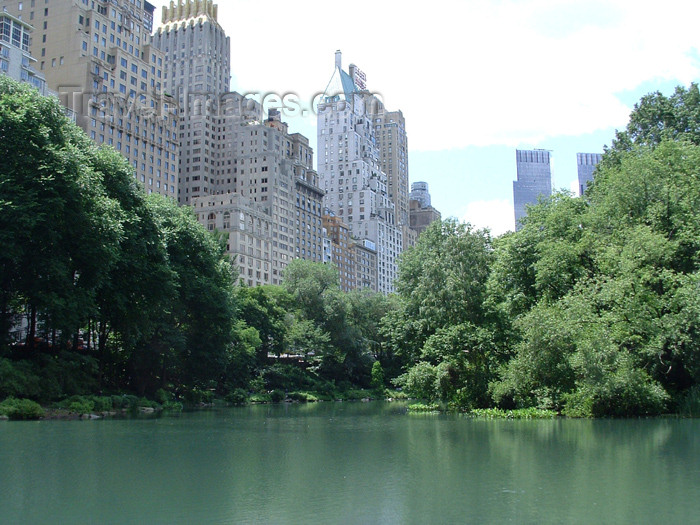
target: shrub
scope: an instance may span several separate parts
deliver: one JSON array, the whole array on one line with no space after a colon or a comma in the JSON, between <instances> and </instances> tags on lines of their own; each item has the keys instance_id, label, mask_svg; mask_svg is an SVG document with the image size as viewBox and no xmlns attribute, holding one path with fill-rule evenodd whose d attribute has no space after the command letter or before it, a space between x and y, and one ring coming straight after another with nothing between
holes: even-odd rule
<instances>
[{"instance_id":1,"label":"shrub","mask_svg":"<svg viewBox=\"0 0 700 525\"><path fill-rule=\"evenodd\" d=\"M136 406L140 408L151 408L155 409L160 408L160 404L155 401L149 400L147 398L143 397L138 400L138 401Z\"/></svg>"},{"instance_id":2,"label":"shrub","mask_svg":"<svg viewBox=\"0 0 700 525\"><path fill-rule=\"evenodd\" d=\"M183 409L183 405L181 402L177 401L168 401L162 405L163 410L168 411L182 411Z\"/></svg>"},{"instance_id":3,"label":"shrub","mask_svg":"<svg viewBox=\"0 0 700 525\"><path fill-rule=\"evenodd\" d=\"M164 405L171 401L173 401L175 397L173 394L161 388L161 389L157 390L155 394L155 400L162 405Z\"/></svg>"},{"instance_id":4,"label":"shrub","mask_svg":"<svg viewBox=\"0 0 700 525\"><path fill-rule=\"evenodd\" d=\"M0 358L0 398L11 397L26 396L36 398L40 397L41 391L39 376L35 373L34 368L29 361L13 361L9 359Z\"/></svg>"},{"instance_id":5,"label":"shrub","mask_svg":"<svg viewBox=\"0 0 700 525\"><path fill-rule=\"evenodd\" d=\"M318 398L312 394L305 392L293 392L288 394L288 396L291 400L301 402L318 402Z\"/></svg>"},{"instance_id":6,"label":"shrub","mask_svg":"<svg viewBox=\"0 0 700 525\"><path fill-rule=\"evenodd\" d=\"M413 397L420 399L425 399L431 401L439 397L438 392L439 387L438 382L438 372L436 367L427 362L421 361L412 367L408 372L405 379L405 387L407 392Z\"/></svg>"},{"instance_id":7,"label":"shrub","mask_svg":"<svg viewBox=\"0 0 700 525\"><path fill-rule=\"evenodd\" d=\"M431 404L415 403L408 406L407 409L410 412L438 412L440 408L438 404Z\"/></svg>"},{"instance_id":8,"label":"shrub","mask_svg":"<svg viewBox=\"0 0 700 525\"><path fill-rule=\"evenodd\" d=\"M680 402L679 407L679 414L685 417L696 417L700 416L700 385L696 385L689 389Z\"/></svg>"},{"instance_id":9,"label":"shrub","mask_svg":"<svg viewBox=\"0 0 700 525\"><path fill-rule=\"evenodd\" d=\"M108 412L113 410L113 401L111 396L94 396L91 398L94 404L94 410L98 412Z\"/></svg>"},{"instance_id":10,"label":"shrub","mask_svg":"<svg viewBox=\"0 0 700 525\"><path fill-rule=\"evenodd\" d=\"M0 415L6 416L12 420L33 420L42 418L44 415L44 411L38 403L28 399L24 399L8 398L0 404Z\"/></svg>"},{"instance_id":11,"label":"shrub","mask_svg":"<svg viewBox=\"0 0 700 525\"><path fill-rule=\"evenodd\" d=\"M270 392L270 398L272 402L277 403L284 401L286 398L286 393L281 390L277 389Z\"/></svg>"},{"instance_id":12,"label":"shrub","mask_svg":"<svg viewBox=\"0 0 700 525\"><path fill-rule=\"evenodd\" d=\"M469 414L473 417L487 419L552 419L557 417L557 412L550 410L544 410L536 408L529 408L510 410L506 410L495 408L489 409L472 409Z\"/></svg>"},{"instance_id":13,"label":"shrub","mask_svg":"<svg viewBox=\"0 0 700 525\"><path fill-rule=\"evenodd\" d=\"M260 393L256 392L251 395L249 399L250 403L268 403L272 401L270 394L264 393Z\"/></svg>"},{"instance_id":14,"label":"shrub","mask_svg":"<svg viewBox=\"0 0 700 525\"><path fill-rule=\"evenodd\" d=\"M92 412L95 406L94 401L86 397L78 395L74 395L57 403L58 408L62 408L74 413L83 414Z\"/></svg>"},{"instance_id":15,"label":"shrub","mask_svg":"<svg viewBox=\"0 0 700 525\"><path fill-rule=\"evenodd\" d=\"M240 388L238 388L228 394L225 399L229 403L236 405L242 405L247 403L248 399L248 395L246 391Z\"/></svg>"},{"instance_id":16,"label":"shrub","mask_svg":"<svg viewBox=\"0 0 700 525\"><path fill-rule=\"evenodd\" d=\"M373 389L379 390L383 390L384 386L384 372L381 364L379 361L375 361L372 366L371 373L371 385Z\"/></svg>"},{"instance_id":17,"label":"shrub","mask_svg":"<svg viewBox=\"0 0 700 525\"><path fill-rule=\"evenodd\" d=\"M212 403L214 396L213 392L209 390L205 390L198 388L193 388L193 389L186 391L184 395L185 402L192 405L204 404L208 404Z\"/></svg>"}]
</instances>

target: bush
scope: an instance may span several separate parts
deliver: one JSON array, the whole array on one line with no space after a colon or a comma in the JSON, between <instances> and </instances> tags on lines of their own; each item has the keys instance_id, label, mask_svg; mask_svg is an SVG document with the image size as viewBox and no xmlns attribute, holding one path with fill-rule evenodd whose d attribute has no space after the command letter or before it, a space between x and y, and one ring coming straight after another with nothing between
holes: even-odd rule
<instances>
[{"instance_id":1,"label":"bush","mask_svg":"<svg viewBox=\"0 0 700 525\"><path fill-rule=\"evenodd\" d=\"M211 404L214 398L213 392L209 390L205 390L197 388L194 388L190 390L185 392L184 397L185 402L191 405L207 404Z\"/></svg>"},{"instance_id":2,"label":"bush","mask_svg":"<svg viewBox=\"0 0 700 525\"><path fill-rule=\"evenodd\" d=\"M406 375L405 380L405 388L409 395L418 399L423 399L431 401L439 397L438 392L439 388L438 379L438 371L436 367L427 362L422 361L413 366Z\"/></svg>"},{"instance_id":3,"label":"bush","mask_svg":"<svg viewBox=\"0 0 700 525\"><path fill-rule=\"evenodd\" d=\"M557 412L550 410L544 410L536 408L529 408L510 410L506 410L494 408L490 409L472 409L469 414L473 417L487 419L552 419L557 417Z\"/></svg>"},{"instance_id":4,"label":"bush","mask_svg":"<svg viewBox=\"0 0 700 525\"><path fill-rule=\"evenodd\" d=\"M141 408L151 408L155 409L160 408L160 404L155 401L149 400L147 398L143 397L138 400L136 407Z\"/></svg>"},{"instance_id":5,"label":"bush","mask_svg":"<svg viewBox=\"0 0 700 525\"><path fill-rule=\"evenodd\" d=\"M262 376L267 390L273 390L277 389L289 391L294 390L308 389L313 387L311 379L303 369L298 366L288 364L276 363L262 372Z\"/></svg>"},{"instance_id":6,"label":"bush","mask_svg":"<svg viewBox=\"0 0 700 525\"><path fill-rule=\"evenodd\" d=\"M250 403L268 403L272 401L270 394L264 393L258 393L256 392L251 395L249 399Z\"/></svg>"},{"instance_id":7,"label":"bush","mask_svg":"<svg viewBox=\"0 0 700 525\"><path fill-rule=\"evenodd\" d=\"M108 412L113 410L113 404L111 396L94 396L91 398L94 404L94 410L98 412Z\"/></svg>"},{"instance_id":8,"label":"bush","mask_svg":"<svg viewBox=\"0 0 700 525\"><path fill-rule=\"evenodd\" d=\"M161 388L161 389L157 390L155 394L155 400L163 406L169 402L174 401L175 397L173 394Z\"/></svg>"},{"instance_id":9,"label":"bush","mask_svg":"<svg viewBox=\"0 0 700 525\"><path fill-rule=\"evenodd\" d=\"M384 386L384 372L381 364L379 361L375 361L372 366L371 373L371 385L373 389L378 390L383 390Z\"/></svg>"},{"instance_id":10,"label":"bush","mask_svg":"<svg viewBox=\"0 0 700 525\"><path fill-rule=\"evenodd\" d=\"M39 398L41 394L40 380L39 376L35 373L32 363L28 361L13 361L9 359L0 358L0 398L25 396L35 398Z\"/></svg>"},{"instance_id":11,"label":"bush","mask_svg":"<svg viewBox=\"0 0 700 525\"><path fill-rule=\"evenodd\" d=\"M8 398L0 404L0 414L5 416L12 420L33 420L42 418L44 415L44 411L38 403L28 399L24 399Z\"/></svg>"},{"instance_id":12,"label":"bush","mask_svg":"<svg viewBox=\"0 0 700 525\"><path fill-rule=\"evenodd\" d=\"M270 397L272 402L277 403L284 401L286 398L286 393L281 390L277 389L270 392Z\"/></svg>"},{"instance_id":13,"label":"bush","mask_svg":"<svg viewBox=\"0 0 700 525\"><path fill-rule=\"evenodd\" d=\"M318 398L312 394L305 392L293 392L287 395L291 400L301 402L318 402Z\"/></svg>"},{"instance_id":14,"label":"bush","mask_svg":"<svg viewBox=\"0 0 700 525\"><path fill-rule=\"evenodd\" d=\"M94 410L95 402L90 398L78 395L74 395L57 403L57 407L65 409L73 413L84 414L90 413Z\"/></svg>"},{"instance_id":15,"label":"bush","mask_svg":"<svg viewBox=\"0 0 700 525\"><path fill-rule=\"evenodd\" d=\"M438 412L440 408L438 404L431 404L415 403L408 406L407 409L410 412Z\"/></svg>"},{"instance_id":16,"label":"bush","mask_svg":"<svg viewBox=\"0 0 700 525\"><path fill-rule=\"evenodd\" d=\"M628 367L622 367L601 384L587 384L582 386L576 391L563 396L565 404L563 411L564 415L571 417L628 417L651 416L661 414L665 409L669 396L659 384L651 379L645 371Z\"/></svg>"},{"instance_id":17,"label":"bush","mask_svg":"<svg viewBox=\"0 0 700 525\"><path fill-rule=\"evenodd\" d=\"M685 417L696 417L700 416L700 385L696 385L688 390L684 397L681 400L679 406L679 414Z\"/></svg>"},{"instance_id":18,"label":"bush","mask_svg":"<svg viewBox=\"0 0 700 525\"><path fill-rule=\"evenodd\" d=\"M242 405L247 403L248 399L248 395L246 391L240 388L238 388L228 394L225 399L229 403L236 405Z\"/></svg>"},{"instance_id":19,"label":"bush","mask_svg":"<svg viewBox=\"0 0 700 525\"><path fill-rule=\"evenodd\" d=\"M168 411L182 411L183 409L183 405L181 402L175 401L168 401L162 405L163 410Z\"/></svg>"}]
</instances>

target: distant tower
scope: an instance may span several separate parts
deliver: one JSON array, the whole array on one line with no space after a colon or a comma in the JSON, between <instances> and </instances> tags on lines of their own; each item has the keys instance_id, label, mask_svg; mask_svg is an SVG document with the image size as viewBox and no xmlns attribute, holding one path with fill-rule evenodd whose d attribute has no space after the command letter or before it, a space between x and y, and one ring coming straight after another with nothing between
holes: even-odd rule
<instances>
[{"instance_id":1,"label":"distant tower","mask_svg":"<svg viewBox=\"0 0 700 525\"><path fill-rule=\"evenodd\" d=\"M593 179L593 175L597 165L602 159L602 155L595 153L577 153L579 195L583 195L589 184Z\"/></svg>"},{"instance_id":2,"label":"distant tower","mask_svg":"<svg viewBox=\"0 0 700 525\"><path fill-rule=\"evenodd\" d=\"M410 202L410 226L412 230L416 232L416 235L420 235L432 222L441 220L441 216L440 212L431 206L431 197L428 188L427 182L416 182L411 185Z\"/></svg>"},{"instance_id":3,"label":"distant tower","mask_svg":"<svg viewBox=\"0 0 700 525\"><path fill-rule=\"evenodd\" d=\"M411 184L410 200L414 200L420 203L421 208L426 208L431 205L431 197L429 191L428 183L424 182L415 182Z\"/></svg>"},{"instance_id":4,"label":"distant tower","mask_svg":"<svg viewBox=\"0 0 700 525\"><path fill-rule=\"evenodd\" d=\"M550 197L552 192L550 152L545 150L516 150L517 180L513 182L513 190L516 231L521 228L521 221L526 215L526 205L537 204L539 197Z\"/></svg>"}]
</instances>

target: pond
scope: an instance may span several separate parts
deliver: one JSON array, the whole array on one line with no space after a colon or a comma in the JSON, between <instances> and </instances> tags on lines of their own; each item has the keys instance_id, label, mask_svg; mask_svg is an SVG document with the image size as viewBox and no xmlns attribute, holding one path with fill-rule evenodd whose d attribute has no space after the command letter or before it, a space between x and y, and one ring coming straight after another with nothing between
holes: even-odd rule
<instances>
[{"instance_id":1,"label":"pond","mask_svg":"<svg viewBox=\"0 0 700 525\"><path fill-rule=\"evenodd\" d=\"M0 422L0 514L2 523L166 523L372 524L377 523L692 523L700 517L700 421L680 419L499 421L470 419L457 415L406 415L406 404L376 402L264 405L206 410L161 417L86 421Z\"/></svg>"}]
</instances>

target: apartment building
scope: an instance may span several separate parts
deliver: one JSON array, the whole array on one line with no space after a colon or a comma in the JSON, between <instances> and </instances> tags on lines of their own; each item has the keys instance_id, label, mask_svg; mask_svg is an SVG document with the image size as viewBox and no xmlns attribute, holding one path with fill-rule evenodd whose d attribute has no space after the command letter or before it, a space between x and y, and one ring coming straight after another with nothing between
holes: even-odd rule
<instances>
[{"instance_id":1,"label":"apartment building","mask_svg":"<svg viewBox=\"0 0 700 525\"><path fill-rule=\"evenodd\" d=\"M322 189L326 191L325 206L336 216L348 225L350 235L355 239L367 239L375 243L377 254L377 288L379 292L387 294L394 291L394 282L397 276L396 260L403 248L401 228L396 224L395 206L389 196L387 188L387 177L382 168L372 119L374 98L366 92L366 76L356 66L351 65L346 73L342 68L342 56L339 50L336 54L335 69L318 109L318 169Z\"/></svg>"},{"instance_id":2,"label":"apartment building","mask_svg":"<svg viewBox=\"0 0 700 525\"><path fill-rule=\"evenodd\" d=\"M176 100L163 93L163 54L150 43L155 6L142 0L3 0L3 7L11 14L34 27L30 48L31 54L37 59L40 73L45 76L48 89L58 94L63 104L74 113L76 122L96 144L114 147L134 166L134 177L150 192L176 199L179 149L177 136L178 112Z\"/></svg>"}]
</instances>

